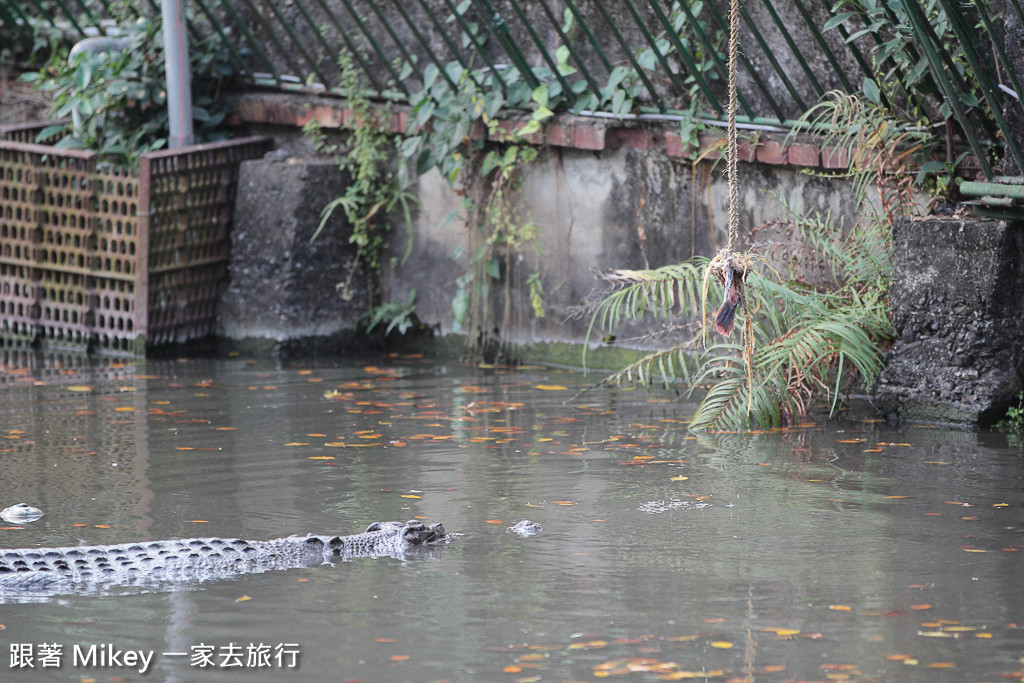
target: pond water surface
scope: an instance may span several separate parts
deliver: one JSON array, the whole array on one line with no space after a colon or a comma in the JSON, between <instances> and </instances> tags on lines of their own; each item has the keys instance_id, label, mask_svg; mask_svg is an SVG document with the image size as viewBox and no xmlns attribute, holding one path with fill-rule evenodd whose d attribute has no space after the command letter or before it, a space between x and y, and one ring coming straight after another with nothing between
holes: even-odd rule
<instances>
[{"instance_id":1,"label":"pond water surface","mask_svg":"<svg viewBox=\"0 0 1024 683\"><path fill-rule=\"evenodd\" d=\"M187 590L60 596L38 602L0 603L0 681L595 681L714 680L987 681L1024 678L1024 498L1022 452L999 435L917 427L893 430L878 422L855 420L762 433L692 435L685 422L693 407L659 392L601 388L568 401L598 378L555 369L474 367L401 357L279 365L264 361L185 359L135 364L70 359L42 361L14 354L0 370L0 507L25 501L46 511L42 520L0 529L0 547L58 546L206 536L264 539L299 533L355 533L377 520L423 518L462 534L437 553L423 559L363 559L202 584ZM145 675L123 655L105 661L74 658L91 648L154 653ZM544 532L525 539L505 530L522 518L541 523Z\"/></svg>"}]
</instances>

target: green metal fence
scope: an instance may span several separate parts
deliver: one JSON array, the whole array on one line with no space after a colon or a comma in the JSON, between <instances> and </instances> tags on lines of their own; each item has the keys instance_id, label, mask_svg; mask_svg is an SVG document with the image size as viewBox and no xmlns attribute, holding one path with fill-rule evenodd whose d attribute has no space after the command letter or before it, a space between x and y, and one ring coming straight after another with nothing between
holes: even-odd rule
<instances>
[{"instance_id":1,"label":"green metal fence","mask_svg":"<svg viewBox=\"0 0 1024 683\"><path fill-rule=\"evenodd\" d=\"M567 108L594 115L699 118L715 124L725 119L727 2L706 0L338 0L192 0L188 4L192 37L214 36L226 41L240 80L254 86L301 92L341 95L337 53L348 50L374 97L407 102L429 86L455 88L466 82L500 93L504 103L528 102L527 94L541 84ZM953 134L977 156L986 179L1000 175L995 163L1004 148L1019 170L1024 164L1008 113L1020 108L1021 82L1004 45L1005 24L1024 22L1021 0L993 4L986 0L893 0L747 0L742 9L739 122L755 126L788 126L830 90L859 93L895 108L927 112L932 120L954 120ZM41 50L40 33L59 31L73 36L102 28L118 12L123 20L159 11L156 0L139 0L125 8L111 0L0 0L0 37L23 63Z\"/></svg>"}]
</instances>

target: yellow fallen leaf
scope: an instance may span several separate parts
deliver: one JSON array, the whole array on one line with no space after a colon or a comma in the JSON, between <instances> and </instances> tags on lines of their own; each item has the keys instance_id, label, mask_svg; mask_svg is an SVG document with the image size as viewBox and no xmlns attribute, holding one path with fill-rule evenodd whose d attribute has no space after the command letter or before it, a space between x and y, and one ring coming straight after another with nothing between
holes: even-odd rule
<instances>
[{"instance_id":1,"label":"yellow fallen leaf","mask_svg":"<svg viewBox=\"0 0 1024 683\"><path fill-rule=\"evenodd\" d=\"M310 445L309 443L305 442L290 442L290 443L283 444L287 447L306 446Z\"/></svg>"},{"instance_id":2,"label":"yellow fallen leaf","mask_svg":"<svg viewBox=\"0 0 1024 683\"><path fill-rule=\"evenodd\" d=\"M689 477L685 476L676 476L670 478L670 481L684 481L689 479Z\"/></svg>"},{"instance_id":3,"label":"yellow fallen leaf","mask_svg":"<svg viewBox=\"0 0 1024 683\"><path fill-rule=\"evenodd\" d=\"M723 649L728 649L733 647L733 643L726 641L713 641L709 644L713 647Z\"/></svg>"},{"instance_id":4,"label":"yellow fallen leaf","mask_svg":"<svg viewBox=\"0 0 1024 683\"><path fill-rule=\"evenodd\" d=\"M830 609L840 611L851 611L851 607L847 605L833 604L829 606Z\"/></svg>"},{"instance_id":5,"label":"yellow fallen leaf","mask_svg":"<svg viewBox=\"0 0 1024 683\"><path fill-rule=\"evenodd\" d=\"M567 390L567 387L560 385L553 385L537 384L534 388L539 390L552 391L563 391Z\"/></svg>"},{"instance_id":6,"label":"yellow fallen leaf","mask_svg":"<svg viewBox=\"0 0 1024 683\"><path fill-rule=\"evenodd\" d=\"M92 391L92 387L85 385L72 385L67 387L67 390L73 392L88 392Z\"/></svg>"},{"instance_id":7,"label":"yellow fallen leaf","mask_svg":"<svg viewBox=\"0 0 1024 683\"><path fill-rule=\"evenodd\" d=\"M400 496L404 498L415 499L419 499L422 497L418 495L408 494L403 494Z\"/></svg>"},{"instance_id":8,"label":"yellow fallen leaf","mask_svg":"<svg viewBox=\"0 0 1024 683\"><path fill-rule=\"evenodd\" d=\"M236 602L243 602L247 601L252 600L252 596L244 595L236 599Z\"/></svg>"}]
</instances>

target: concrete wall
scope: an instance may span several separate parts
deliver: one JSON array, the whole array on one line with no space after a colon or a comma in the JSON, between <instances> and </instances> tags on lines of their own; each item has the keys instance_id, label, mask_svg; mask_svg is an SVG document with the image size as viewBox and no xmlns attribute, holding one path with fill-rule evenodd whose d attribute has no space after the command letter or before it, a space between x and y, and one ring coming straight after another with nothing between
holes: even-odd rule
<instances>
[{"instance_id":1,"label":"concrete wall","mask_svg":"<svg viewBox=\"0 0 1024 683\"><path fill-rule=\"evenodd\" d=\"M490 315L503 339L524 346L554 342L583 343L590 317L578 315L581 305L597 299L606 287L599 274L610 270L652 268L688 260L695 255L712 256L727 243L728 190L723 161L711 150L718 139L711 130L702 141L706 158L695 165L685 154L673 124L643 124L559 116L548 124L539 139L539 157L525 168L516 203L524 219L532 219L539 227L538 248L524 247L502 266L500 279L491 283ZM475 243L466 211L460 208L465 188L452 188L437 172L422 175L414 189L419 201L414 217L410 259L401 261L409 246L403 217L393 215L389 255L394 259L382 276L383 300L404 303L415 289L418 317L442 336L455 331L452 304L458 290L457 280L470 271ZM740 236L743 241L751 229L787 216L781 198L796 212L819 211L850 222L856 209L848 182L814 174L844 162L806 140L786 143L782 136L762 133L756 139L747 133L740 150ZM234 109L252 132L274 136L281 153L304 165L321 163L297 129L315 117L327 131L343 127L347 118L336 101L248 93L234 100ZM544 318L534 316L525 280L537 272L543 285ZM643 346L634 336L652 332L648 325L619 331L618 345ZM334 296L322 279L310 276L307 296ZM345 237L324 245L340 263L352 257L342 249ZM297 233L312 234L317 219L315 211L308 211L307 226L292 228ZM393 127L404 130L403 112L395 110ZM506 291L510 314L505 324ZM307 192L307 196L327 196L322 192ZM332 310L326 301L318 310ZM456 220L444 220L455 210Z\"/></svg>"},{"instance_id":2,"label":"concrete wall","mask_svg":"<svg viewBox=\"0 0 1024 683\"><path fill-rule=\"evenodd\" d=\"M598 152L548 147L524 172L520 206L540 227L540 249L522 249L514 260L521 283L530 272L541 274L547 316L535 318L523 286L512 289L515 328L501 331L507 339L522 344L556 341L581 342L590 319L574 317L574 311L606 288L597 273L614 269L640 269L682 262L697 254L711 256L727 243L728 189L723 164L701 163L696 169L687 161L671 158L661 149L616 148ZM470 237L464 210L456 221L442 228L442 219L462 201L439 175L433 172L421 178L416 190L421 203L415 223L412 259L388 271L385 279L391 300L405 300L413 287L418 291L418 313L422 320L438 324L442 333L451 331L454 320L450 304L457 291L456 279L468 270ZM847 184L812 176L790 167L744 164L740 166L741 234L745 236L750 228L785 217L786 211L776 197L784 198L795 210L832 211L836 216L852 216L854 209ZM493 303L497 320L504 305L500 283L493 283L498 293ZM394 234L393 254L398 254L406 248L404 233Z\"/></svg>"}]
</instances>

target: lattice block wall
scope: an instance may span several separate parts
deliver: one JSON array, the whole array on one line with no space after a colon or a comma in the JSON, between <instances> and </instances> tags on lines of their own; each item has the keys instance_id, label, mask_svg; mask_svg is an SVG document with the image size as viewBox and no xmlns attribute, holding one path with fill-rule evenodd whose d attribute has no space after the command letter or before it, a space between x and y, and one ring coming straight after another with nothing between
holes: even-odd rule
<instances>
[{"instance_id":1,"label":"lattice block wall","mask_svg":"<svg viewBox=\"0 0 1024 683\"><path fill-rule=\"evenodd\" d=\"M141 353L146 346L201 338L214 332L220 295L226 285L230 227L239 162L265 154L270 142L263 138L249 138L144 155L137 171L97 163L96 154L28 143L26 126L0 130L0 337L6 346L40 342L50 345L94 348L117 352Z\"/></svg>"}]
</instances>

